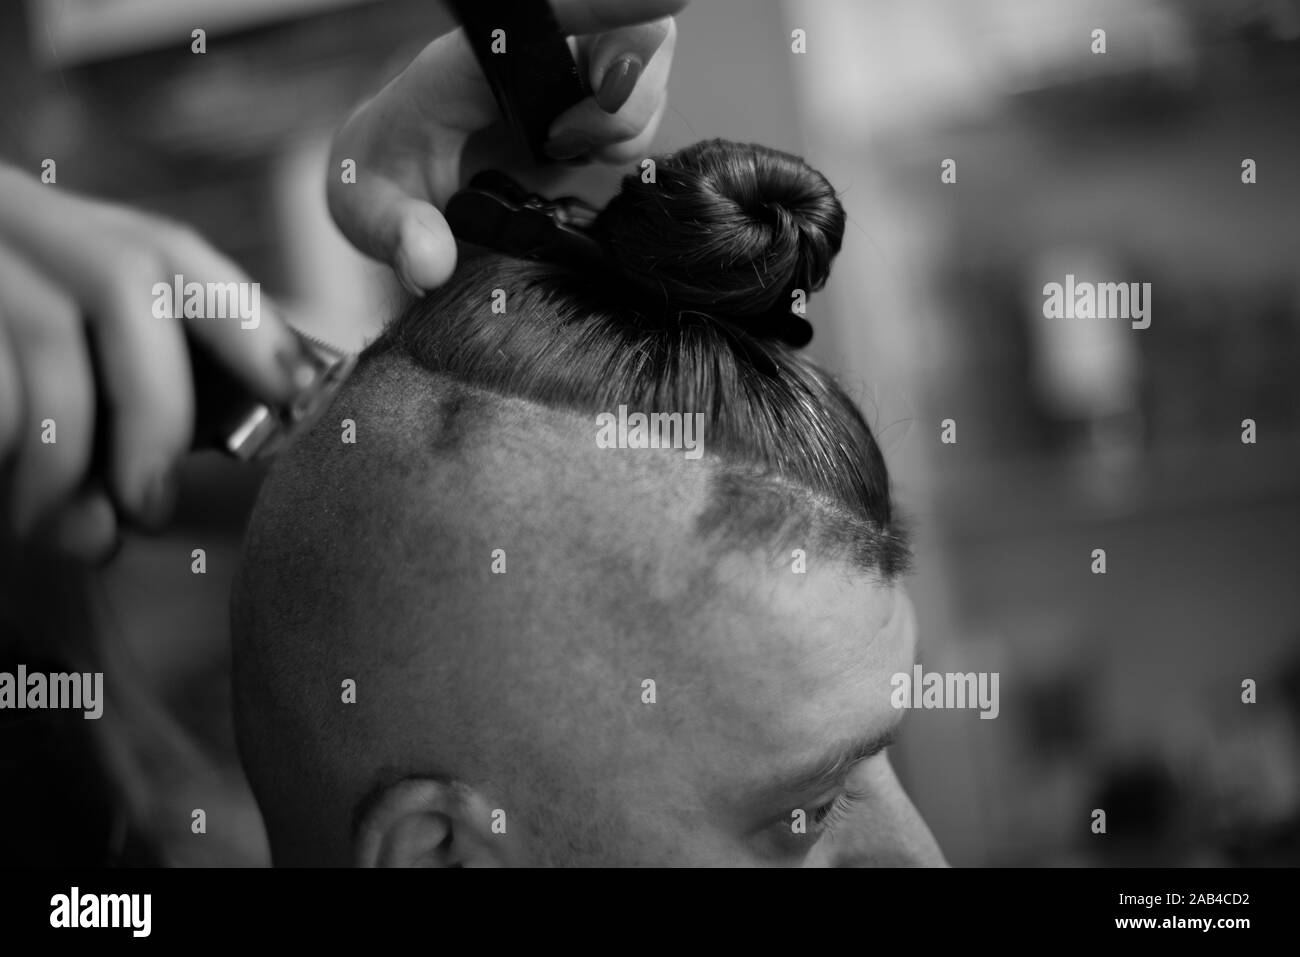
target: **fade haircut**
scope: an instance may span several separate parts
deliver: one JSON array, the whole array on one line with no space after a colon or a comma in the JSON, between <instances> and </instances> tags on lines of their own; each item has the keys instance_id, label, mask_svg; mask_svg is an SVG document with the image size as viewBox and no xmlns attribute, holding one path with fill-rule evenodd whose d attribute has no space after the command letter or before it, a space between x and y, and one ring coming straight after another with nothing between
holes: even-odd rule
<instances>
[{"instance_id":1,"label":"fade haircut","mask_svg":"<svg viewBox=\"0 0 1300 957\"><path fill-rule=\"evenodd\" d=\"M710 507L697 520L699 535L721 547L815 543L825 552L889 582L908 568L907 536L891 502L888 472L871 430L852 401L828 374L779 338L751 334L754 319L788 307L796 290L809 294L824 285L841 242L846 216L829 182L797 157L763 147L714 140L659 159L653 185L631 174L594 225L609 251L610 271L586 276L557 265L466 251L453 280L400 315L362 360L397 352L440 378L552 408L593 415L623 407L644 413L701 413L715 470ZM505 313L492 310L496 289L505 294Z\"/></svg>"}]
</instances>

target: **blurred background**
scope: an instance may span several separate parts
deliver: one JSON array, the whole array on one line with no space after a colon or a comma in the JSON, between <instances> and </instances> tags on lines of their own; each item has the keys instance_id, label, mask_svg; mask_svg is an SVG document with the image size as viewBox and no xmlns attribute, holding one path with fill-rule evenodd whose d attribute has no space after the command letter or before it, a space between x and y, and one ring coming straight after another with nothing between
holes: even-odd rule
<instances>
[{"instance_id":1,"label":"blurred background","mask_svg":"<svg viewBox=\"0 0 1300 957\"><path fill-rule=\"evenodd\" d=\"M913 581L927 670L999 672L1002 710L993 722L968 711L916 711L893 762L954 865L1300 864L1300 375L1300 0L1059 0L695 0L681 18L671 106L658 140L665 150L717 135L802 153L840 188L852 222L830 286L810 303L815 355L840 375L872 421L919 540ZM401 306L403 292L337 236L323 205L327 142L336 125L451 23L441 4L427 0L30 0L0 5L0 157L33 171L55 156L60 184L188 220L243 265L304 329L356 349ZM161 538L131 540L106 574L33 583L73 634L102 634L106 665L133 688L100 722L0 728L0 765L36 748L56 766L5 812L27 816L35 841L4 828L9 857L48 863L264 864L259 821L237 766L229 718L226 601L244 520L261 476L213 456L197 456L186 466L179 521ZM1150 329L1113 319L1045 320L1042 288L1065 277L1152 284ZM623 170L587 174L569 190L603 201ZM189 840L193 807L208 810L210 841ZM194 547L207 549L207 575L190 573ZM1107 835L1091 833L1092 809L1107 810ZM190 52L193 28L207 30L207 54ZM1242 703L1243 680L1258 682L1258 703ZM956 422L956 443L939 442L943 419ZM1258 182L1242 183L1242 160L1255 160ZM1242 420L1256 421L1257 443L1242 443ZM1092 573L1095 548L1106 549L1106 574ZM793 30L805 30L807 53L792 52ZM944 161L955 160L955 183L941 182Z\"/></svg>"}]
</instances>

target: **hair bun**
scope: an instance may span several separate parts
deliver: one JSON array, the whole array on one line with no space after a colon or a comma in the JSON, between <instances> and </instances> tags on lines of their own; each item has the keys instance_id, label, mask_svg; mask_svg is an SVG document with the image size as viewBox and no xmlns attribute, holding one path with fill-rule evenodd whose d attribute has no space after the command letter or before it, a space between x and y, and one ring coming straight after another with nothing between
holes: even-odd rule
<instances>
[{"instance_id":1,"label":"hair bun","mask_svg":"<svg viewBox=\"0 0 1300 957\"><path fill-rule=\"evenodd\" d=\"M661 290L671 311L692 310L745 324L788 312L793 290L815 291L824 285L843 238L845 213L829 181L798 157L759 145L710 140L656 159L654 182L644 182L637 172L624 178L621 188L595 222L611 260L638 285Z\"/></svg>"}]
</instances>

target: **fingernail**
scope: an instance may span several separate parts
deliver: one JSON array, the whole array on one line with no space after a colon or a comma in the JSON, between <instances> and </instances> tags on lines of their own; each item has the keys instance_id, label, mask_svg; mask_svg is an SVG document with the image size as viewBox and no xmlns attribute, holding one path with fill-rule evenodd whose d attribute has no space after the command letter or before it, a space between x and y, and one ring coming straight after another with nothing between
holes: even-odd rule
<instances>
[{"instance_id":1,"label":"fingernail","mask_svg":"<svg viewBox=\"0 0 1300 957\"><path fill-rule=\"evenodd\" d=\"M614 61L605 74L595 98L601 109L608 113L616 113L631 96L643 67L639 58L633 55L626 55Z\"/></svg>"},{"instance_id":2,"label":"fingernail","mask_svg":"<svg viewBox=\"0 0 1300 957\"><path fill-rule=\"evenodd\" d=\"M569 159L580 155L588 151L592 145L590 138L584 133L572 129L559 134L551 139L545 146L546 153L556 159Z\"/></svg>"}]
</instances>

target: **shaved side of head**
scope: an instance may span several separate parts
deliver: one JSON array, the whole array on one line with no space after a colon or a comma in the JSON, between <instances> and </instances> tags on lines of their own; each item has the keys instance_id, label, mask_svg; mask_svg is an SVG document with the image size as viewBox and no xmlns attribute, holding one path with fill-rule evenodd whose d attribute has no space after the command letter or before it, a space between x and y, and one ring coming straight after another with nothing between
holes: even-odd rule
<instances>
[{"instance_id":1,"label":"shaved side of head","mask_svg":"<svg viewBox=\"0 0 1300 957\"><path fill-rule=\"evenodd\" d=\"M276 863L470 867L501 864L780 865L942 860L882 754L902 715L891 704L891 676L913 664L916 622L897 581L909 564L907 537L894 508L884 457L860 411L833 378L799 351L811 326L792 306L825 284L847 220L831 183L796 157L753 144L708 141L659 159L655 184L631 174L590 228L602 239L610 268L578 272L564 265L463 250L453 277L405 310L368 349L323 420L289 449L266 481L253 514L232 602L236 729L245 766L266 821ZM631 414L700 427L693 441L656 449L630 438ZM608 421L627 412L628 433L610 443Z\"/></svg>"},{"instance_id":2,"label":"shaved side of head","mask_svg":"<svg viewBox=\"0 0 1300 957\"><path fill-rule=\"evenodd\" d=\"M695 307L674 312L549 264L487 254L463 257L455 277L395 319L365 354L326 416L283 455L264 485L249 526L232 604L236 723L241 752L279 864L412 861L518 860L515 846L482 829L483 809L503 814L529 860L540 863L761 863L810 857L808 840L789 841L789 816L817 796L763 784L794 780L836 740L882 740L890 721L888 674L909 664L913 626L894 590L910 556L882 455L861 413L832 378L784 340L752 335ZM607 421L625 411L702 424L694 449L609 446ZM780 256L812 256L823 275L833 246L813 242L804 224ZM730 146L711 144L695 159L730 169ZM443 826L469 836L460 854L440 845ZM798 172L788 157L763 155L779 177ZM496 312L485 290L503 291L510 309ZM756 275L747 267L731 279L743 287ZM819 180L815 206L834 203ZM355 424L355 442L342 440L345 419ZM387 859L384 848L418 849Z\"/></svg>"},{"instance_id":3,"label":"shaved side of head","mask_svg":"<svg viewBox=\"0 0 1300 957\"><path fill-rule=\"evenodd\" d=\"M594 418L501 397L436 376L397 356L382 356L359 370L322 423L295 445L266 481L249 533L233 601L237 706L241 747L279 859L343 860L352 810L374 783L419 773L473 781L508 805L521 806L524 789L551 788L571 776L537 758L579 740L592 767L612 768L615 756L599 754L601 737L615 743L646 675L683 686L692 682L689 621L712 597L714 573L695 524L710 502L710 466L673 450L609 450L596 447ZM583 794L557 795L549 804L559 814L583 814ZM338 422L355 420L357 443L342 443ZM341 702L344 680L356 681L356 704ZM523 820L520 825L545 832L546 820ZM520 780L517 768L533 768L535 780ZM576 696L587 706L579 713L568 705Z\"/></svg>"}]
</instances>

